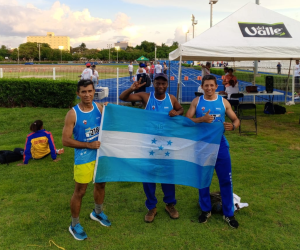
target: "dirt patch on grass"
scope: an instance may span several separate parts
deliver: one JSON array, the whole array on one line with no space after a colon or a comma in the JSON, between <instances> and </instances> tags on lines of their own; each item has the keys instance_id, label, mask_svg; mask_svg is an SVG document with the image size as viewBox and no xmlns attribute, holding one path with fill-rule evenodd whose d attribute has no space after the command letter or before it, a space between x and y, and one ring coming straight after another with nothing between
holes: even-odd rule
<instances>
[{"instance_id":1,"label":"dirt patch on grass","mask_svg":"<svg viewBox=\"0 0 300 250\"><path fill-rule=\"evenodd\" d=\"M294 144L290 145L289 149L294 150L299 150L300 152L300 145L298 144Z\"/></svg>"}]
</instances>

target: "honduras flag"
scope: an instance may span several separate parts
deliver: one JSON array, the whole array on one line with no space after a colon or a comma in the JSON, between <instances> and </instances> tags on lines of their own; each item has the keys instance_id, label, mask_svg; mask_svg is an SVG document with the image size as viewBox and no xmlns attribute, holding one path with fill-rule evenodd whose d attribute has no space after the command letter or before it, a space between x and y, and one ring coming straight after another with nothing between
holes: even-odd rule
<instances>
[{"instance_id":1,"label":"honduras flag","mask_svg":"<svg viewBox=\"0 0 300 250\"><path fill-rule=\"evenodd\" d=\"M164 113L154 112L145 110L109 104L104 107L99 137L101 145L97 153L96 165L94 175L94 182L141 182L175 184L179 184L198 188L202 188L210 186L219 149L220 142L224 129L223 124L219 122L213 123L202 123L196 124L189 119L181 116L171 117Z\"/></svg>"}]
</instances>

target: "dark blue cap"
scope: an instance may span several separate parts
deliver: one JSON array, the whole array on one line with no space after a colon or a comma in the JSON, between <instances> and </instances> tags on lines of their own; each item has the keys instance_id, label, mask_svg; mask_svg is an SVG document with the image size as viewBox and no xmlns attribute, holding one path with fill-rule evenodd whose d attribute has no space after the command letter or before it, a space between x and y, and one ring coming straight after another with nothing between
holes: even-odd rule
<instances>
[{"instance_id":1,"label":"dark blue cap","mask_svg":"<svg viewBox=\"0 0 300 250\"><path fill-rule=\"evenodd\" d=\"M166 80L167 82L168 80L168 78L166 74L162 73L157 73L159 74L155 74L154 80L158 78L162 78Z\"/></svg>"}]
</instances>

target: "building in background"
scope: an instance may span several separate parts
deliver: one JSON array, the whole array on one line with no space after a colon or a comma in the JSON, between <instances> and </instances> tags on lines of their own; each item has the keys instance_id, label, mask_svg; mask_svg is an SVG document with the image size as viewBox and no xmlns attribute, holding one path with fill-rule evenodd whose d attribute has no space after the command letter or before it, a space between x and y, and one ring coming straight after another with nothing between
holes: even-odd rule
<instances>
[{"instance_id":1,"label":"building in background","mask_svg":"<svg viewBox=\"0 0 300 250\"><path fill-rule=\"evenodd\" d=\"M122 42L118 41L118 42L114 44L114 47L118 46L121 48L119 49L126 50L128 46L131 46L130 43L129 43L125 41Z\"/></svg>"},{"instance_id":2,"label":"building in background","mask_svg":"<svg viewBox=\"0 0 300 250\"><path fill-rule=\"evenodd\" d=\"M67 36L55 36L53 32L47 32L47 35L45 36L28 36L27 38L27 42L47 43L48 43L52 49L59 49L60 46L63 46L63 50L67 50L70 51L70 38Z\"/></svg>"}]
</instances>

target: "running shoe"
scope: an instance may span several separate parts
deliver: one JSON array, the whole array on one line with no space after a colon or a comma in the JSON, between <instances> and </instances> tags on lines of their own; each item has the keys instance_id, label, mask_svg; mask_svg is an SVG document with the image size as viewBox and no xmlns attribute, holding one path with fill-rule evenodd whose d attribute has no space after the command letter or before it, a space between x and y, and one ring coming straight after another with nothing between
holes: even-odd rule
<instances>
[{"instance_id":1,"label":"running shoe","mask_svg":"<svg viewBox=\"0 0 300 250\"><path fill-rule=\"evenodd\" d=\"M209 217L211 217L211 212L205 212L203 210L201 214L198 218L199 223L206 223L207 222Z\"/></svg>"},{"instance_id":2,"label":"running shoe","mask_svg":"<svg viewBox=\"0 0 300 250\"><path fill-rule=\"evenodd\" d=\"M94 211L90 214L90 218L93 220L97 221L102 225L107 227L111 226L111 222L109 221L107 217L104 213L103 210L100 214L96 214L95 210L92 210Z\"/></svg>"},{"instance_id":3,"label":"running shoe","mask_svg":"<svg viewBox=\"0 0 300 250\"><path fill-rule=\"evenodd\" d=\"M234 216L228 217L224 215L223 218L229 225L232 229L233 228L237 229L239 225L238 221L236 220Z\"/></svg>"},{"instance_id":4,"label":"running shoe","mask_svg":"<svg viewBox=\"0 0 300 250\"><path fill-rule=\"evenodd\" d=\"M71 226L70 224L69 231L73 236L76 240L85 240L87 237L86 233L84 231L82 226L78 223L79 224L76 224L73 228L71 223Z\"/></svg>"}]
</instances>

